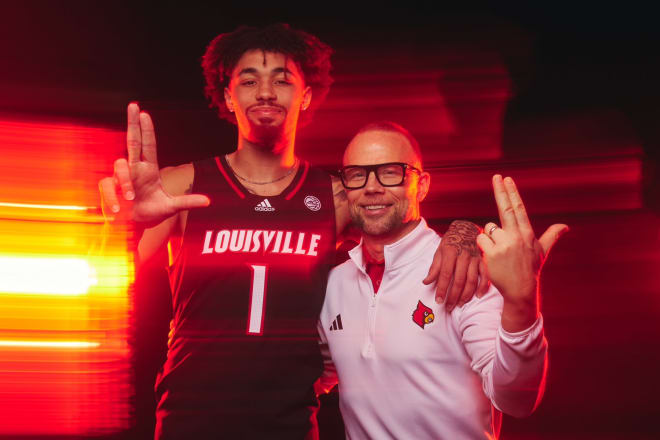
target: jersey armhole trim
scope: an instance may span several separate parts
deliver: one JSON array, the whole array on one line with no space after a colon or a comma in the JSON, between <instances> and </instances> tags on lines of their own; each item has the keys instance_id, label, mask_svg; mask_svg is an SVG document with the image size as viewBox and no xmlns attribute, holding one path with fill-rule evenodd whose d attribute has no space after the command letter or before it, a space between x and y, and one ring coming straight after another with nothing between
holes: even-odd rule
<instances>
[{"instance_id":1,"label":"jersey armhole trim","mask_svg":"<svg viewBox=\"0 0 660 440\"><path fill-rule=\"evenodd\" d=\"M245 198L245 194L237 187L228 175L219 157L217 156L216 155L215 160L216 164L219 170L226 180L230 186L242 200Z\"/></svg>"},{"instance_id":2,"label":"jersey armhole trim","mask_svg":"<svg viewBox=\"0 0 660 440\"><path fill-rule=\"evenodd\" d=\"M302 175L300 179L296 185L292 190L290 193L285 196L285 200L289 200L299 191L307 176L309 169L310 165L308 161L305 160L304 165L304 167Z\"/></svg>"}]
</instances>

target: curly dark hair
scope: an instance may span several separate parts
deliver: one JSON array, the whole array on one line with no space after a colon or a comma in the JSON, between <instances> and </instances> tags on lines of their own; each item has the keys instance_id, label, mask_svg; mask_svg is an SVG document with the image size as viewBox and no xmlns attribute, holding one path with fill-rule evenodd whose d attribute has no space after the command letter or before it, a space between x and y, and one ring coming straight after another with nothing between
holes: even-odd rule
<instances>
[{"instance_id":1,"label":"curly dark hair","mask_svg":"<svg viewBox=\"0 0 660 440\"><path fill-rule=\"evenodd\" d=\"M306 86L312 87L312 101L306 112L301 113L300 126L310 121L315 109L323 102L333 81L330 74L332 49L313 35L300 30L296 30L284 23L278 23L261 28L242 26L232 32L220 34L211 41L206 50L201 63L206 81L205 94L210 100L210 107L217 107L219 116L235 124L236 120L235 115L227 110L224 97L224 90L228 85L232 71L245 52L256 49L266 52L281 53L293 59L303 73Z\"/></svg>"}]
</instances>

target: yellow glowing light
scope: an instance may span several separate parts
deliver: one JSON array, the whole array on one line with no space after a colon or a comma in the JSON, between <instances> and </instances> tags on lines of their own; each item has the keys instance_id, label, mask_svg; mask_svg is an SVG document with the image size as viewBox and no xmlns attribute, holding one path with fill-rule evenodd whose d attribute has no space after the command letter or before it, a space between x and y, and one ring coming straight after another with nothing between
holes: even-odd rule
<instances>
[{"instance_id":1,"label":"yellow glowing light","mask_svg":"<svg viewBox=\"0 0 660 440\"><path fill-rule=\"evenodd\" d=\"M42 294L55 295L82 295L88 292L89 287L97 284L96 272L85 259L77 258L33 257L0 256L0 292L8 293Z\"/></svg>"},{"instance_id":2,"label":"yellow glowing light","mask_svg":"<svg viewBox=\"0 0 660 440\"><path fill-rule=\"evenodd\" d=\"M68 222L103 223L100 207L91 206L52 204L20 203L17 202L0 201L0 218L4 219L58 222Z\"/></svg>"},{"instance_id":3,"label":"yellow glowing light","mask_svg":"<svg viewBox=\"0 0 660 440\"><path fill-rule=\"evenodd\" d=\"M4 340L0 340L0 347L18 347L41 348L94 348L100 346L99 342L68 341L24 341Z\"/></svg>"},{"instance_id":4,"label":"yellow glowing light","mask_svg":"<svg viewBox=\"0 0 660 440\"><path fill-rule=\"evenodd\" d=\"M94 209L94 207L90 207L69 205L59 205L37 204L18 203L4 202L0 202L0 207L11 207L15 208L36 209L45 209L62 210L85 211L90 209Z\"/></svg>"}]
</instances>

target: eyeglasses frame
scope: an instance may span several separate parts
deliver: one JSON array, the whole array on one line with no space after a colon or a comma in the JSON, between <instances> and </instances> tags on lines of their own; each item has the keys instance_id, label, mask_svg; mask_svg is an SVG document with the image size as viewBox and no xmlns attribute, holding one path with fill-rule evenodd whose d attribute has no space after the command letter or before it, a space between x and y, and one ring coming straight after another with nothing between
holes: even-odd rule
<instances>
[{"instance_id":1,"label":"eyeglasses frame","mask_svg":"<svg viewBox=\"0 0 660 440\"><path fill-rule=\"evenodd\" d=\"M417 172L419 176L423 172L415 167L407 163L399 162L388 162L384 163L371 165L348 165L338 170L338 173L344 188L348 190L361 189L365 187L369 179L369 175L373 172L379 184L384 187L393 187L405 185L405 180L409 170ZM384 184L380 179L377 172L377 169L382 166L386 166L388 165L400 165L403 169L403 174L401 182L397 184ZM363 185L356 187L349 187L344 180L344 171L350 168L362 168L366 170L366 177Z\"/></svg>"}]
</instances>

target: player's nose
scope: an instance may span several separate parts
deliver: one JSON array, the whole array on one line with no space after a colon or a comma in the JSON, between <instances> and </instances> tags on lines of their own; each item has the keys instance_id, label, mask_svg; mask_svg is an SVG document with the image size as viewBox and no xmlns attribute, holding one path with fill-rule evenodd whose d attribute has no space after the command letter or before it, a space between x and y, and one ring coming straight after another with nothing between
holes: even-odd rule
<instances>
[{"instance_id":1,"label":"player's nose","mask_svg":"<svg viewBox=\"0 0 660 440\"><path fill-rule=\"evenodd\" d=\"M273 86L270 82L266 81L259 84L257 91L257 98L260 100L264 100L271 101L277 98Z\"/></svg>"}]
</instances>

